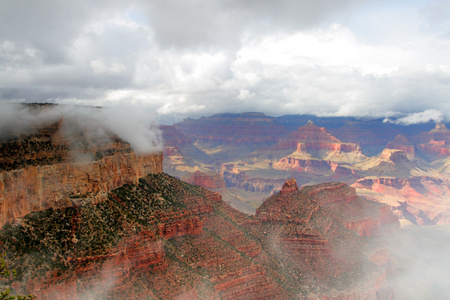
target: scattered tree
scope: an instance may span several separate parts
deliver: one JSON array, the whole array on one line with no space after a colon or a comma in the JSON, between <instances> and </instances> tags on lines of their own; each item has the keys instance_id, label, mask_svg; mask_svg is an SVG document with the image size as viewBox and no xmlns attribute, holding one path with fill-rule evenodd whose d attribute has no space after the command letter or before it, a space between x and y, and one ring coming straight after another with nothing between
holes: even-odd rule
<instances>
[{"instance_id":1,"label":"scattered tree","mask_svg":"<svg viewBox=\"0 0 450 300\"><path fill-rule=\"evenodd\" d=\"M26 295L11 295L11 290L9 286L9 284L13 279L17 277L17 272L14 270L9 270L5 259L6 253L5 254L4 252L0 258L0 277L4 278L8 282L8 286L3 286L0 290L0 300L32 300L36 298L35 296L30 294L25 296Z\"/></svg>"}]
</instances>

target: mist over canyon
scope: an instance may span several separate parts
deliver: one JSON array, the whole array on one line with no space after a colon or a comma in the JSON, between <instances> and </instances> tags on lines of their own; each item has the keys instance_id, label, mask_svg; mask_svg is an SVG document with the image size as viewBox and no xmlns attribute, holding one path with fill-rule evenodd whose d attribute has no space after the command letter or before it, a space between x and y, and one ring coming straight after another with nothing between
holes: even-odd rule
<instances>
[{"instance_id":1,"label":"mist over canyon","mask_svg":"<svg viewBox=\"0 0 450 300\"><path fill-rule=\"evenodd\" d=\"M402 299L446 298L449 294L447 259L449 230L448 175L447 170L449 133L444 123L426 123L407 126L381 120L364 120L352 118L324 118L307 115L272 117L259 113L225 114L185 120L172 126L156 126L152 119L145 119L142 112L125 114L123 118L113 109L32 104L9 107L9 123L2 120L0 192L0 245L10 266L18 271L18 278L11 286L16 293L32 293L40 299L301 299Z\"/></svg>"},{"instance_id":2,"label":"mist over canyon","mask_svg":"<svg viewBox=\"0 0 450 300\"><path fill-rule=\"evenodd\" d=\"M450 185L450 38L450 1L440 0L393 1L351 0L326 1L278 0L240 1L218 0L173 1L0 0L0 254L0 292L22 295L33 294L38 299L346 299L450 299L449 265ZM4 268L17 270L9 274Z\"/></svg>"}]
</instances>

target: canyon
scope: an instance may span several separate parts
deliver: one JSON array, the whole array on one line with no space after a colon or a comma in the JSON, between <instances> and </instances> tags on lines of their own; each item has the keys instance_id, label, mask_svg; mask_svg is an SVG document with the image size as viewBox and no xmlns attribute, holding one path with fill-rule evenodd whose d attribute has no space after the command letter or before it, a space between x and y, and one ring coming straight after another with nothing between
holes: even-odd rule
<instances>
[{"instance_id":1,"label":"canyon","mask_svg":"<svg viewBox=\"0 0 450 300\"><path fill-rule=\"evenodd\" d=\"M399 222L392 213L386 215L380 204L359 198L354 189L343 183L299 189L294 179L287 181L281 191L266 200L255 216L247 216L225 204L219 194L181 181L164 173L146 175L136 184L127 184L120 188L110 191L108 199L99 203L90 203L59 209L51 208L29 214L15 222L6 224L0 234L1 247L9 254L8 261L18 272L20 280L14 287L18 291L35 294L39 299L100 299L148 298L167 299L179 298L192 299L290 299L294 298L357 299L363 297L372 299L389 292L387 277L389 261L377 234L398 228ZM333 211L341 205L357 206L363 209L346 214L344 206L337 215ZM327 203L330 194L336 197Z\"/></svg>"},{"instance_id":2,"label":"canyon","mask_svg":"<svg viewBox=\"0 0 450 300\"><path fill-rule=\"evenodd\" d=\"M106 139L98 140L83 130L71 135L64 135L64 119L15 138L3 139L0 144L0 222L0 249L5 252L8 265L17 270L18 278L11 286L16 293L32 293L39 299L372 299L393 299L403 296L396 280L404 270L401 254L392 251L392 245L404 239L401 225L413 224L423 226L448 223L450 211L445 199L449 189L446 165L447 130L443 123L417 135L408 134L407 130L387 124L393 131L388 138L378 136L380 129L358 126L378 138L360 144L347 137L359 120L325 119L308 116L269 117L257 112L237 115L227 114L197 120L189 119L184 132L181 124L160 127L166 145L159 153L136 153L128 143L112 133ZM421 145L437 145L445 150L427 152ZM334 136L342 128L342 136Z\"/></svg>"},{"instance_id":3,"label":"canyon","mask_svg":"<svg viewBox=\"0 0 450 300\"><path fill-rule=\"evenodd\" d=\"M280 190L284 181L293 176L300 185L306 185L342 181L356 188L359 195L388 205L403 222L421 225L448 224L450 205L447 200L450 181L448 169L450 133L444 123L405 126L379 120L361 120L353 118L323 117L296 115L272 117L256 113L222 114L196 119L190 119L162 128L168 139L165 145L164 170L177 178L189 178L194 173L214 178L223 177L226 186L220 192L226 202L245 213L255 214L258 207L271 194ZM169 150L174 144L178 144L176 154L172 155ZM200 186L208 187L197 181Z\"/></svg>"}]
</instances>

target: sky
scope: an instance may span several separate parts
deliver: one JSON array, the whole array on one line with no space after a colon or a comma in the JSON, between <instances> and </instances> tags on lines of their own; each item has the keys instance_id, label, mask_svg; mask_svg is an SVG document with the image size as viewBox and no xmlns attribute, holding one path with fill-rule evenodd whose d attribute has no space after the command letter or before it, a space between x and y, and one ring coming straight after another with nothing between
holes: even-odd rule
<instances>
[{"instance_id":1,"label":"sky","mask_svg":"<svg viewBox=\"0 0 450 300\"><path fill-rule=\"evenodd\" d=\"M91 1L85 0L0 0L0 102L46 102L95 106L127 106L152 111L163 124L179 121L186 117L196 117L225 112L262 112L274 116L305 113L326 116L380 117L406 124L431 121L450 120L450 2L446 0L420 0L406 1L384 0L240 0L132 0L126 1L104 0Z\"/></svg>"}]
</instances>

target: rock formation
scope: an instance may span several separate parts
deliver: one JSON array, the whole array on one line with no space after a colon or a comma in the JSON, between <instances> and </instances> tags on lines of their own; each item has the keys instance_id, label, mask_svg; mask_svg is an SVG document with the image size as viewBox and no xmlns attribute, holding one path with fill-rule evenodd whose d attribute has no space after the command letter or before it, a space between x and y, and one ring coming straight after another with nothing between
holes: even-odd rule
<instances>
[{"instance_id":1,"label":"rock formation","mask_svg":"<svg viewBox=\"0 0 450 300\"><path fill-rule=\"evenodd\" d=\"M423 177L432 178L435 184L427 183L418 188L405 186L398 190L385 184L375 185L373 189L366 185L355 184L357 191L365 196L385 203L394 208L400 208L399 203L407 202L418 224L429 224L421 220L420 213L441 224L447 220L447 207L443 205L449 183L448 145L450 141L449 131L443 123L434 125L430 123L402 126L381 120L359 120L352 118L323 118L311 116L283 116L274 118L258 114L225 114L180 122L174 126L204 151L214 162L208 163L192 163L189 168L185 167L189 156L170 148L170 164L183 171L174 171L168 167L168 173L184 179L197 170L206 173L218 172L223 174L226 193L265 193L269 195L281 189L282 184L287 178L295 177L299 185L333 181L343 181L353 185L360 180L380 178L382 182L388 182L391 177L411 182L420 181ZM396 210L398 216L405 218L400 209ZM262 198L251 204L254 208ZM438 187L440 179L442 186Z\"/></svg>"},{"instance_id":2,"label":"rock formation","mask_svg":"<svg viewBox=\"0 0 450 300\"><path fill-rule=\"evenodd\" d=\"M368 196L372 198L379 197L380 199L374 198L389 204L397 215L401 218L407 220L416 225L424 225L447 224L450 218L450 206L447 200L450 190L447 179L441 179L433 177L423 176L418 176L409 178L381 177L367 177L358 180L352 185L363 193L367 190L378 194L372 193Z\"/></svg>"},{"instance_id":3,"label":"rock formation","mask_svg":"<svg viewBox=\"0 0 450 300\"><path fill-rule=\"evenodd\" d=\"M299 190L297 183L295 179L296 178L291 178L284 183L280 192L281 195L290 194L291 194Z\"/></svg>"},{"instance_id":4,"label":"rock formation","mask_svg":"<svg viewBox=\"0 0 450 300\"><path fill-rule=\"evenodd\" d=\"M367 161L353 166L358 170L364 172L368 175L377 176L387 176L404 178L419 174L422 170L409 160L407 155L403 150L395 149L390 149L386 148L377 156L373 157Z\"/></svg>"},{"instance_id":5,"label":"rock formation","mask_svg":"<svg viewBox=\"0 0 450 300\"><path fill-rule=\"evenodd\" d=\"M135 298L161 298L252 299L268 298L287 299L312 297L342 299L353 297L375 298L385 284L385 265L373 265L372 261L384 262L381 249L363 250L370 245L363 239L348 230L356 230L369 237L376 232L374 222L365 221L364 225L342 226L346 222L359 220L357 210L343 213L351 206L372 208L380 205L355 198L354 190L343 184L325 185L299 190L294 179L288 180L280 193L274 195L263 204L254 217L248 217L227 206L216 193L185 183L161 172L141 178L138 185L128 184L111 192L106 200L96 204L90 203L62 209L49 209L27 215L19 222L6 225L0 233L1 246L10 254L8 260L18 271L22 284L16 285L16 289L36 294L41 299L63 298L68 299L108 297L112 299ZM374 211L371 216L381 225L395 223ZM332 209L326 208L329 203L336 206ZM345 202L349 207L338 209ZM330 201L324 201L330 197L335 197ZM364 221L368 217L362 214Z\"/></svg>"},{"instance_id":6,"label":"rock formation","mask_svg":"<svg viewBox=\"0 0 450 300\"><path fill-rule=\"evenodd\" d=\"M441 157L448 157L450 154L450 130L447 129L444 123L438 123L435 128L428 132L424 132L414 137L414 139L418 145L419 151L428 159L432 161L437 159Z\"/></svg>"},{"instance_id":7,"label":"rock formation","mask_svg":"<svg viewBox=\"0 0 450 300\"><path fill-rule=\"evenodd\" d=\"M314 125L310 120L308 123L289 135L286 139L283 139L273 147L285 149L292 148L293 145L296 145L296 151L285 157L281 158L278 162L274 164L274 168L280 170L287 170L310 173L320 175L329 175L340 164L345 164L361 162L367 159L362 153L359 145L348 143L343 143L325 130L325 128Z\"/></svg>"},{"instance_id":8,"label":"rock formation","mask_svg":"<svg viewBox=\"0 0 450 300\"><path fill-rule=\"evenodd\" d=\"M184 181L191 184L200 186L204 188L216 191L223 191L225 188L225 182L223 176L219 173L206 173L198 171L196 171L189 176L190 177L183 178Z\"/></svg>"},{"instance_id":9,"label":"rock formation","mask_svg":"<svg viewBox=\"0 0 450 300\"><path fill-rule=\"evenodd\" d=\"M0 142L0 152L3 154L0 159L0 226L16 218L22 217L32 212L50 208L61 208L88 203L97 203L106 200L109 191L128 183L137 185L139 178L149 174L162 172L162 153L139 155L132 151L129 144L112 135L109 139L101 143L92 141L82 133L78 136L65 136L61 131L61 121L48 127L43 128L35 134Z\"/></svg>"},{"instance_id":10,"label":"rock formation","mask_svg":"<svg viewBox=\"0 0 450 300\"><path fill-rule=\"evenodd\" d=\"M397 135L393 140L388 143L387 142L386 148L391 149L396 149L404 151L407 155L409 159L410 159L414 158L415 154L415 147L410 143L408 139L401 135Z\"/></svg>"}]
</instances>

